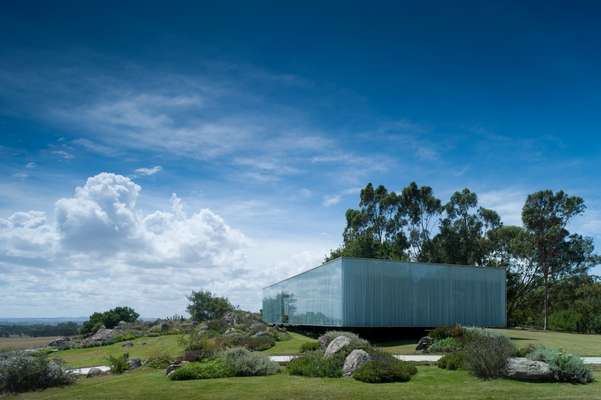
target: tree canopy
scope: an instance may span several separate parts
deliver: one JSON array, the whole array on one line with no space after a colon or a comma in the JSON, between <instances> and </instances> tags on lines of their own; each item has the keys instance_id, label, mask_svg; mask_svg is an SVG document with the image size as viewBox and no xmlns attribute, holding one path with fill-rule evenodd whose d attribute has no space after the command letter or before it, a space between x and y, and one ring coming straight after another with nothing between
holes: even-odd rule
<instances>
[{"instance_id":1,"label":"tree canopy","mask_svg":"<svg viewBox=\"0 0 601 400\"><path fill-rule=\"evenodd\" d=\"M194 291L187 298L190 302L187 308L188 313L189 313L194 321L202 321L214 319L222 317L225 313L234 309L234 308L227 298L223 297L217 297L209 291L202 291Z\"/></svg>"}]
</instances>

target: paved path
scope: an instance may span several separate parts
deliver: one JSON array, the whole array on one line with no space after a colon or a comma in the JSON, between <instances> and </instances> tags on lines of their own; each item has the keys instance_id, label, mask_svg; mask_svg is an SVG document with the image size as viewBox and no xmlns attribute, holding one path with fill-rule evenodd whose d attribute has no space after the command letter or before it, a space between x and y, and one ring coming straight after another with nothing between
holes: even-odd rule
<instances>
[{"instance_id":1,"label":"paved path","mask_svg":"<svg viewBox=\"0 0 601 400\"><path fill-rule=\"evenodd\" d=\"M396 358L403 361L420 362L436 362L443 356L437 355L395 355ZM282 355L280 356L270 356L270 360L279 363L287 363L299 356L289 355ZM601 365L601 357L582 357L584 364ZM85 368L71 369L69 371L77 375L87 375L88 372L92 367ZM110 366L97 366L104 372L110 371Z\"/></svg>"}]
</instances>

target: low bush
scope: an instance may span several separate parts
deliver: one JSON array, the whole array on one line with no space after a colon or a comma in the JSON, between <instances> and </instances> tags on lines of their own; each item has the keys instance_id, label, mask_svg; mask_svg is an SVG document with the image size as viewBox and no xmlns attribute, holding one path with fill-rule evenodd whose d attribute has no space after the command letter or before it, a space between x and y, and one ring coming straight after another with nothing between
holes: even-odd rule
<instances>
[{"instance_id":1,"label":"low bush","mask_svg":"<svg viewBox=\"0 0 601 400\"><path fill-rule=\"evenodd\" d=\"M455 352L451 353L445 355L437 361L437 365L439 368L451 370L463 369L464 359L464 352Z\"/></svg>"},{"instance_id":2,"label":"low bush","mask_svg":"<svg viewBox=\"0 0 601 400\"><path fill-rule=\"evenodd\" d=\"M161 369L165 369L169 365L171 364L173 360L169 354L163 351L159 350L150 354L146 361L145 365L151 368Z\"/></svg>"},{"instance_id":3,"label":"low bush","mask_svg":"<svg viewBox=\"0 0 601 400\"><path fill-rule=\"evenodd\" d=\"M592 382L593 378L592 370L588 366L584 364L581 358L575 355L562 352L558 350L546 348L541 346L536 348L527 355L529 359L548 363L554 374L555 379L562 382L583 383L583 384Z\"/></svg>"},{"instance_id":4,"label":"low bush","mask_svg":"<svg viewBox=\"0 0 601 400\"><path fill-rule=\"evenodd\" d=\"M63 386L73 383L75 379L73 375L68 373L63 370L61 361L55 360L49 360L44 354L36 354L34 355L21 352L17 352L0 358L0 394L4 392L22 392L43 389L56 386Z\"/></svg>"},{"instance_id":5,"label":"low bush","mask_svg":"<svg viewBox=\"0 0 601 400\"><path fill-rule=\"evenodd\" d=\"M397 359L393 356L389 354L380 352L375 352L370 355L372 359L355 371L351 377L362 382L371 383L406 382L410 380L412 376L416 374L417 370L415 366L409 363Z\"/></svg>"},{"instance_id":6,"label":"low bush","mask_svg":"<svg viewBox=\"0 0 601 400\"><path fill-rule=\"evenodd\" d=\"M238 347L243 347L249 350L257 351L261 351L266 350L274 346L276 341L273 337L269 336L262 336L252 337L241 335L231 335L229 336L222 336L216 338L216 342L218 346L227 348Z\"/></svg>"},{"instance_id":7,"label":"low bush","mask_svg":"<svg viewBox=\"0 0 601 400\"><path fill-rule=\"evenodd\" d=\"M303 353L319 350L320 349L320 345L319 342L306 342L301 345L300 352Z\"/></svg>"},{"instance_id":8,"label":"low bush","mask_svg":"<svg viewBox=\"0 0 601 400\"><path fill-rule=\"evenodd\" d=\"M336 337L343 336L348 337L351 341L350 347L354 349L359 348L369 348L369 342L361 338L357 335L351 332L339 331L328 331L319 337L318 341L322 350L325 350L328 346Z\"/></svg>"},{"instance_id":9,"label":"low bush","mask_svg":"<svg viewBox=\"0 0 601 400\"><path fill-rule=\"evenodd\" d=\"M303 355L290 361L287 367L289 374L294 375L298 375L310 377L342 377L342 366L345 360L340 356L336 355L333 357L325 359L320 351L305 352Z\"/></svg>"},{"instance_id":10,"label":"low bush","mask_svg":"<svg viewBox=\"0 0 601 400\"><path fill-rule=\"evenodd\" d=\"M130 368L128 363L129 357L129 353L124 353L119 356L114 356L110 355L106 358L108 363L111 368L111 373L116 374L120 374L124 372Z\"/></svg>"},{"instance_id":11,"label":"low bush","mask_svg":"<svg viewBox=\"0 0 601 400\"><path fill-rule=\"evenodd\" d=\"M234 376L233 372L226 366L225 361L221 358L215 358L217 359L201 362L189 363L177 369L169 376L171 380L183 380L206 379L222 378Z\"/></svg>"},{"instance_id":12,"label":"low bush","mask_svg":"<svg viewBox=\"0 0 601 400\"><path fill-rule=\"evenodd\" d=\"M549 325L552 330L575 332L579 331L579 327L581 324L582 318L582 314L571 310L561 310L553 313L549 315Z\"/></svg>"},{"instance_id":13,"label":"low bush","mask_svg":"<svg viewBox=\"0 0 601 400\"><path fill-rule=\"evenodd\" d=\"M215 338L210 338L195 330L186 335L179 338L179 343L184 346L185 351L184 355L184 359L188 361L198 361L212 357L218 353L222 348L221 343Z\"/></svg>"},{"instance_id":14,"label":"low bush","mask_svg":"<svg viewBox=\"0 0 601 400\"><path fill-rule=\"evenodd\" d=\"M514 346L506 336L483 334L481 335L474 335L472 339L466 343L464 350L465 354L464 366L476 376L485 379L497 378L503 375L505 371L509 357L515 352Z\"/></svg>"},{"instance_id":15,"label":"low bush","mask_svg":"<svg viewBox=\"0 0 601 400\"><path fill-rule=\"evenodd\" d=\"M462 344L458 340L453 337L445 337L447 338L436 340L428 350L428 352L437 353L446 353L458 351L462 349Z\"/></svg>"},{"instance_id":16,"label":"low bush","mask_svg":"<svg viewBox=\"0 0 601 400\"><path fill-rule=\"evenodd\" d=\"M428 336L429 336L435 341L442 340L448 338L459 338L463 336L465 332L465 329L459 325L455 325L451 326L446 326L438 327L429 332Z\"/></svg>"},{"instance_id":17,"label":"low bush","mask_svg":"<svg viewBox=\"0 0 601 400\"><path fill-rule=\"evenodd\" d=\"M243 348L234 348L226 351L222 356L226 366L235 376L257 376L272 375L279 371L279 365L269 360L269 357L258 353L253 353Z\"/></svg>"},{"instance_id":18,"label":"low bush","mask_svg":"<svg viewBox=\"0 0 601 400\"><path fill-rule=\"evenodd\" d=\"M514 357L526 357L531 353L538 347L534 346L536 345L530 344L524 347L518 348L515 349Z\"/></svg>"}]
</instances>

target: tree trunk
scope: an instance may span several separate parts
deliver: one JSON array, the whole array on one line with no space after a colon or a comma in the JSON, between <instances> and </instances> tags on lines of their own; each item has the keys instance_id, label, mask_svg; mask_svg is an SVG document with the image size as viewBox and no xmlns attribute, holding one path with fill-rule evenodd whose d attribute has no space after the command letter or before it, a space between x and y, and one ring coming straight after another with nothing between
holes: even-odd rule
<instances>
[{"instance_id":1,"label":"tree trunk","mask_svg":"<svg viewBox=\"0 0 601 400\"><path fill-rule=\"evenodd\" d=\"M544 276L544 323L543 330L547 331L548 321L548 273L545 273Z\"/></svg>"}]
</instances>

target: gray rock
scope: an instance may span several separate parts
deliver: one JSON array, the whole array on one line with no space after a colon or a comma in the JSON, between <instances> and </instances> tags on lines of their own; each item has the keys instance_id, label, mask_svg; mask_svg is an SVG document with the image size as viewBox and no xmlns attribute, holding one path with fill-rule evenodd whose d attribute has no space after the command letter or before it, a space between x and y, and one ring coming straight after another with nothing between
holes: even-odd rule
<instances>
[{"instance_id":1,"label":"gray rock","mask_svg":"<svg viewBox=\"0 0 601 400\"><path fill-rule=\"evenodd\" d=\"M262 336L268 337L272 337L272 336L269 332L265 331L262 331L258 332L251 336L256 337L264 337Z\"/></svg>"},{"instance_id":2,"label":"gray rock","mask_svg":"<svg viewBox=\"0 0 601 400\"><path fill-rule=\"evenodd\" d=\"M76 347L76 345L70 338L66 337L62 337L51 342L47 345L50 347L56 348L61 350L70 349Z\"/></svg>"},{"instance_id":3,"label":"gray rock","mask_svg":"<svg viewBox=\"0 0 601 400\"><path fill-rule=\"evenodd\" d=\"M511 358L509 359L506 371L506 377L517 380L530 381L548 381L553 380L554 375L547 363L540 361L534 361L527 358L519 357L521 358Z\"/></svg>"},{"instance_id":4,"label":"gray rock","mask_svg":"<svg viewBox=\"0 0 601 400\"><path fill-rule=\"evenodd\" d=\"M89 378L103 375L106 373L99 368L93 367L95 368L91 368L86 375Z\"/></svg>"},{"instance_id":5,"label":"gray rock","mask_svg":"<svg viewBox=\"0 0 601 400\"><path fill-rule=\"evenodd\" d=\"M131 341L127 341L122 344L122 347L133 347L134 345L135 344Z\"/></svg>"},{"instance_id":6,"label":"gray rock","mask_svg":"<svg viewBox=\"0 0 601 400\"><path fill-rule=\"evenodd\" d=\"M140 368L142 365L142 360L138 358L132 358L128 360L128 363L129 369L133 369Z\"/></svg>"},{"instance_id":7,"label":"gray rock","mask_svg":"<svg viewBox=\"0 0 601 400\"><path fill-rule=\"evenodd\" d=\"M362 366L370 360L370 356L366 351L359 349L354 349L346 358L343 367L343 376L351 376L353 372Z\"/></svg>"},{"instance_id":8,"label":"gray rock","mask_svg":"<svg viewBox=\"0 0 601 400\"><path fill-rule=\"evenodd\" d=\"M325 358L328 358L332 356L346 346L347 346L351 343L351 339L345 336L339 336L332 340L326 349L324 355Z\"/></svg>"},{"instance_id":9,"label":"gray rock","mask_svg":"<svg viewBox=\"0 0 601 400\"><path fill-rule=\"evenodd\" d=\"M176 361L169 365L165 370L165 374L168 376L169 376L177 369L188 363L187 361Z\"/></svg>"},{"instance_id":10,"label":"gray rock","mask_svg":"<svg viewBox=\"0 0 601 400\"><path fill-rule=\"evenodd\" d=\"M428 336L423 336L418 342L416 347L416 351L427 351L433 343L433 339L432 338Z\"/></svg>"},{"instance_id":11,"label":"gray rock","mask_svg":"<svg viewBox=\"0 0 601 400\"><path fill-rule=\"evenodd\" d=\"M109 344L113 342L115 338L115 333L112 329L100 328L95 334L90 337L83 340L82 342L82 346L87 347L91 346L95 346Z\"/></svg>"}]
</instances>

